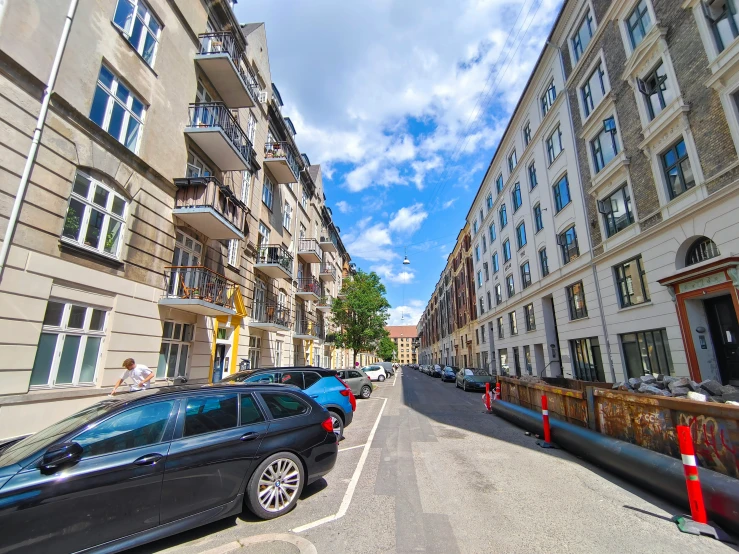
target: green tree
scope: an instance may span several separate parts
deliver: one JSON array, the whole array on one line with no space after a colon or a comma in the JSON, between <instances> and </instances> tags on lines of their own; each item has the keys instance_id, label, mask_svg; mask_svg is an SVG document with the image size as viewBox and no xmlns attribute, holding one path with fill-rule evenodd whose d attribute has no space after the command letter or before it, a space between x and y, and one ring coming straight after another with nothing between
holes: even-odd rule
<instances>
[{"instance_id":1,"label":"green tree","mask_svg":"<svg viewBox=\"0 0 739 554\"><path fill-rule=\"evenodd\" d=\"M393 359L394 355L397 351L397 346L389 337L389 333L380 339L377 350L377 354L382 360L387 362Z\"/></svg>"},{"instance_id":2,"label":"green tree","mask_svg":"<svg viewBox=\"0 0 739 554\"><path fill-rule=\"evenodd\" d=\"M381 339L387 336L387 332L384 328L388 318L390 305L385 296L386 290L379 277L375 272L366 273L360 270L352 278L344 281L343 288L344 298L338 298L333 302L332 309L333 322L340 330L336 335L335 342L338 347L353 349L353 366L356 361L358 352L363 351L375 350L378 346Z\"/></svg>"}]
</instances>

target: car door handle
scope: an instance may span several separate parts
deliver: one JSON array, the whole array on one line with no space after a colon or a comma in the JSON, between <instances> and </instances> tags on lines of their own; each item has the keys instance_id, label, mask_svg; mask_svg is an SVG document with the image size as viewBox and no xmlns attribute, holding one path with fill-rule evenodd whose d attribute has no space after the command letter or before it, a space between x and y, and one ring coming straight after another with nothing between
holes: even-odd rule
<instances>
[{"instance_id":1,"label":"car door handle","mask_svg":"<svg viewBox=\"0 0 739 554\"><path fill-rule=\"evenodd\" d=\"M248 441L253 440L259 437L259 433L255 432L248 432L241 436L240 439L242 441Z\"/></svg>"},{"instance_id":2,"label":"car door handle","mask_svg":"<svg viewBox=\"0 0 739 554\"><path fill-rule=\"evenodd\" d=\"M154 465L160 460L164 457L163 455L157 453L153 454L149 454L141 457L134 461L133 464L139 466Z\"/></svg>"},{"instance_id":3,"label":"car door handle","mask_svg":"<svg viewBox=\"0 0 739 554\"><path fill-rule=\"evenodd\" d=\"M318 394L314 394L309 396L312 398L318 398L319 396Z\"/></svg>"}]
</instances>

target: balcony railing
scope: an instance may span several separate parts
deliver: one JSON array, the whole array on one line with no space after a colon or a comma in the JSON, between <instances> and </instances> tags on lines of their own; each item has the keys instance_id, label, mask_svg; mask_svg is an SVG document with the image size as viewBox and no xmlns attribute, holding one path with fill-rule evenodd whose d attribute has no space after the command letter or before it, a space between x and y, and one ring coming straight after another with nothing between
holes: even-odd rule
<instances>
[{"instance_id":1,"label":"balcony railing","mask_svg":"<svg viewBox=\"0 0 739 554\"><path fill-rule=\"evenodd\" d=\"M252 69L244 60L244 53L234 34L230 31L206 33L199 35L200 43L200 50L197 58L211 81L219 90L220 95L230 107L252 107L258 102L259 90L258 80ZM247 99L242 91L240 95L233 89L237 78L241 80L241 86L247 93L249 102L243 102ZM224 64L224 55L230 60L230 67ZM223 60L219 64L218 59Z\"/></svg>"},{"instance_id":2,"label":"balcony railing","mask_svg":"<svg viewBox=\"0 0 739 554\"><path fill-rule=\"evenodd\" d=\"M198 313L204 313L201 308L215 308L215 312L221 312L234 310L234 297L238 285L227 278L203 266L167 266L165 270L165 292L161 303L179 305L183 310ZM188 310L187 304L194 305L193 309ZM167 302L168 300L188 302Z\"/></svg>"},{"instance_id":3,"label":"balcony railing","mask_svg":"<svg viewBox=\"0 0 739 554\"><path fill-rule=\"evenodd\" d=\"M324 334L321 326L318 322L306 317L296 319L295 332L296 336L302 336L319 338L323 338Z\"/></svg>"},{"instance_id":4,"label":"balcony railing","mask_svg":"<svg viewBox=\"0 0 739 554\"><path fill-rule=\"evenodd\" d=\"M255 326L277 326L289 329L292 323L290 309L289 307L274 300L270 299L261 299L257 298L254 302L251 316L252 322L258 324Z\"/></svg>"},{"instance_id":5,"label":"balcony railing","mask_svg":"<svg viewBox=\"0 0 739 554\"><path fill-rule=\"evenodd\" d=\"M316 304L317 309L324 312L330 311L332 306L333 300L334 299L330 296L325 295L320 297Z\"/></svg>"},{"instance_id":6,"label":"balcony railing","mask_svg":"<svg viewBox=\"0 0 739 554\"><path fill-rule=\"evenodd\" d=\"M185 222L212 239L244 239L244 231L246 212L246 207L236 196L229 186L225 185L213 176L198 176L173 180L178 188L175 197L175 206L174 213L180 217Z\"/></svg>"},{"instance_id":7,"label":"balcony railing","mask_svg":"<svg viewBox=\"0 0 739 554\"><path fill-rule=\"evenodd\" d=\"M334 266L330 264L326 263L322 263L320 267L319 276L322 280L332 281L336 281L336 271Z\"/></svg>"},{"instance_id":8,"label":"balcony railing","mask_svg":"<svg viewBox=\"0 0 739 554\"><path fill-rule=\"evenodd\" d=\"M309 263L320 263L322 260L322 251L320 248L316 239L307 239L301 238L298 242L298 255L303 258Z\"/></svg>"},{"instance_id":9,"label":"balcony railing","mask_svg":"<svg viewBox=\"0 0 739 554\"><path fill-rule=\"evenodd\" d=\"M300 172L299 164L297 160L297 156L293 148L289 142L285 141L280 142L275 141L265 143L265 163L278 181L282 184L297 182L299 178ZM293 175L289 175L283 171L279 171L279 167L272 163L278 161L284 161Z\"/></svg>"},{"instance_id":10,"label":"balcony railing","mask_svg":"<svg viewBox=\"0 0 739 554\"><path fill-rule=\"evenodd\" d=\"M297 293L313 294L318 298L321 294L321 284L315 277L311 277L298 278Z\"/></svg>"},{"instance_id":11,"label":"balcony railing","mask_svg":"<svg viewBox=\"0 0 739 554\"><path fill-rule=\"evenodd\" d=\"M270 266L282 272L286 273L288 278L292 276L293 258L292 254L283 245L263 245L258 248L256 263L259 269L271 276ZM278 273L276 276L280 276Z\"/></svg>"},{"instance_id":12,"label":"balcony railing","mask_svg":"<svg viewBox=\"0 0 739 554\"><path fill-rule=\"evenodd\" d=\"M220 131L243 162L241 167L230 167L236 165L217 151L222 148L220 144L212 140L197 141L193 135L193 139L216 164L225 163L228 167L218 166L223 170L241 170L246 169L250 166L253 155L253 147L246 134L226 105L221 102L207 102L189 104L189 130L201 132L209 130Z\"/></svg>"}]
</instances>

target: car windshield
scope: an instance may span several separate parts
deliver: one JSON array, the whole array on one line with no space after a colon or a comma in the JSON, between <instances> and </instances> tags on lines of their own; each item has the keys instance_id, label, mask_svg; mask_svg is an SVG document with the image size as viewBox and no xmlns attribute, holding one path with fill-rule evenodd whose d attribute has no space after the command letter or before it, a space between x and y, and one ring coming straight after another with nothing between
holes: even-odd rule
<instances>
[{"instance_id":1,"label":"car windshield","mask_svg":"<svg viewBox=\"0 0 739 554\"><path fill-rule=\"evenodd\" d=\"M489 374L486 370L480 369L473 369L472 371L471 369L471 374L478 376L489 376Z\"/></svg>"},{"instance_id":2,"label":"car windshield","mask_svg":"<svg viewBox=\"0 0 739 554\"><path fill-rule=\"evenodd\" d=\"M0 453L0 468L15 464L22 460L36 451L44 449L57 441L63 436L110 410L113 405L118 404L116 400L106 400L89 407L34 434L12 445Z\"/></svg>"}]
</instances>

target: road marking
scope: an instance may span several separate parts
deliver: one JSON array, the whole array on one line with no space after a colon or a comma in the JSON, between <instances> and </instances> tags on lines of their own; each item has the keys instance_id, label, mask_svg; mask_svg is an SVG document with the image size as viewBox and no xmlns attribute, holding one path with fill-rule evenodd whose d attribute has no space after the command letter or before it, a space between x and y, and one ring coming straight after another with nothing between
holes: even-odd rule
<instances>
[{"instance_id":1,"label":"road marking","mask_svg":"<svg viewBox=\"0 0 739 554\"><path fill-rule=\"evenodd\" d=\"M366 443L364 444L358 445L356 446L339 449L338 452L341 452L350 450L358 448L360 448L366 445Z\"/></svg>"},{"instance_id":2,"label":"road marking","mask_svg":"<svg viewBox=\"0 0 739 554\"><path fill-rule=\"evenodd\" d=\"M402 373L398 373L400 374L396 374L395 379L394 379L392 387L396 387L395 386L398 380L398 376L402 376Z\"/></svg>"},{"instance_id":3,"label":"road marking","mask_svg":"<svg viewBox=\"0 0 739 554\"><path fill-rule=\"evenodd\" d=\"M362 452L360 459L348 487L338 511L334 514L304 525L292 529L292 532L299 533L339 519L345 515L350 505L364 465L368 456L370 448L388 399L384 398L382 406Z\"/></svg>"}]
</instances>

